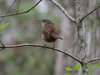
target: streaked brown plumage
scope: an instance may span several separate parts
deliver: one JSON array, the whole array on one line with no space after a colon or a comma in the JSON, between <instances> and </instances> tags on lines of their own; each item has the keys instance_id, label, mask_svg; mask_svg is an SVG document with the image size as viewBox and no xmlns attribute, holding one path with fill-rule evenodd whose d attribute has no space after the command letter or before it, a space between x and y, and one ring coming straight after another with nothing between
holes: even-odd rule
<instances>
[{"instance_id":1,"label":"streaked brown plumage","mask_svg":"<svg viewBox=\"0 0 100 75\"><path fill-rule=\"evenodd\" d=\"M59 34L57 30L54 26L54 25L51 21L47 19L43 19L42 22L42 29L43 39L45 42L45 43L48 42L52 43L53 41L55 45L55 41L58 39L62 39L63 38L59 37ZM46 44L44 44L44 45L45 45Z\"/></svg>"}]
</instances>

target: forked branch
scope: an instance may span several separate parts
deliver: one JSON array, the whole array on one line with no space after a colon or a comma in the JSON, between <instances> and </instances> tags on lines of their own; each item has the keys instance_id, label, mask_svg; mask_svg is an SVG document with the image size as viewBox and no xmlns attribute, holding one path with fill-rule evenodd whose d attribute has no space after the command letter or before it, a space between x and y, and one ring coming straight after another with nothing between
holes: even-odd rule
<instances>
[{"instance_id":1,"label":"forked branch","mask_svg":"<svg viewBox=\"0 0 100 75\"><path fill-rule=\"evenodd\" d=\"M60 9L67 18L71 20L71 21L76 23L75 19L60 5L62 4L60 4L55 0L49 0Z\"/></svg>"}]
</instances>

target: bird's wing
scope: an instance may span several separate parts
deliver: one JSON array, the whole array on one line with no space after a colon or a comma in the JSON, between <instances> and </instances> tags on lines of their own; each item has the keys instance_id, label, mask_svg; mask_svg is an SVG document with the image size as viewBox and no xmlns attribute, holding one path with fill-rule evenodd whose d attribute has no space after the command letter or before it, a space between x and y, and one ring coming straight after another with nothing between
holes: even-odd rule
<instances>
[{"instance_id":1,"label":"bird's wing","mask_svg":"<svg viewBox=\"0 0 100 75\"><path fill-rule=\"evenodd\" d=\"M42 30L42 32L44 36L45 37L49 39L49 38L51 35L51 29L47 28L47 29Z\"/></svg>"},{"instance_id":2,"label":"bird's wing","mask_svg":"<svg viewBox=\"0 0 100 75\"><path fill-rule=\"evenodd\" d=\"M61 39L62 41L62 39L59 35L59 33L56 28L52 30L52 36L57 39Z\"/></svg>"}]
</instances>

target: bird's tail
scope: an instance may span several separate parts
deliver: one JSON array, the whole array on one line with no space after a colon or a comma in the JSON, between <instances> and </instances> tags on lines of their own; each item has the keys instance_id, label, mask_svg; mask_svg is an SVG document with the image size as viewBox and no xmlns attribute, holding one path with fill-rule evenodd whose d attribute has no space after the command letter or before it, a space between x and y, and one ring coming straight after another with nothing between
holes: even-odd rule
<instances>
[{"instance_id":1,"label":"bird's tail","mask_svg":"<svg viewBox=\"0 0 100 75\"><path fill-rule=\"evenodd\" d=\"M59 39L63 40L62 36L61 38L60 36Z\"/></svg>"},{"instance_id":2,"label":"bird's tail","mask_svg":"<svg viewBox=\"0 0 100 75\"><path fill-rule=\"evenodd\" d=\"M54 38L63 40L63 38L62 38L56 34L52 34L52 35Z\"/></svg>"}]
</instances>

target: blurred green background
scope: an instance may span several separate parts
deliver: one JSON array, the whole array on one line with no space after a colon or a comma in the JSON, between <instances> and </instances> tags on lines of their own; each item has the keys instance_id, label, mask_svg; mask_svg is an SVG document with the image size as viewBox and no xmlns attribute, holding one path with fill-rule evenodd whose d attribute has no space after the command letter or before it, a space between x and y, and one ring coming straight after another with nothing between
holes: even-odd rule
<instances>
[{"instance_id":1,"label":"blurred green background","mask_svg":"<svg viewBox=\"0 0 100 75\"><path fill-rule=\"evenodd\" d=\"M4 51L0 51L0 75L53 75L54 73L54 68L55 60L54 62L55 57L55 53L54 53L51 51L43 51L45 50L41 48L29 47L22 47L22 48L4 49ZM28 13L20 15L7 17L3 18L1 18L0 25L5 25L3 24L9 23L9 25L2 30L1 29L0 35L2 36L0 36L2 40L5 45L8 44L14 44L27 43L31 43L43 45L43 41L41 35L41 23L36 20L46 19L45 18L53 20L56 24L55 24L57 27L57 23L59 19L56 18L58 17L53 17L52 10L50 13L48 9L48 6L46 1L43 2L42 2L32 10ZM14 13L28 10L29 9L34 5L36 4L38 0L19 0L19 3L18 0L0 0L0 15L2 15ZM41 6L43 7L41 10ZM51 15L48 15L49 14Z\"/></svg>"},{"instance_id":2,"label":"blurred green background","mask_svg":"<svg viewBox=\"0 0 100 75\"><path fill-rule=\"evenodd\" d=\"M14 45L24 43L29 43L38 44L43 46L44 44L44 40L43 42L41 34L42 28L41 23L37 20L47 19L51 20L54 24L55 27L59 30L60 34L60 36L64 39L62 40L58 40L56 43L56 48L63 50L67 52L81 60L82 59L80 50L78 48L76 42L77 42L77 38L76 33L77 33L76 29L76 25L67 18L65 16L53 3L48 0L43 0L42 2L29 12L24 14L13 16L6 17L0 18L0 40L6 45ZM63 54L58 52L53 52L52 50L42 49L44 48L28 47L19 47L21 48L17 48L5 49L0 51L0 75L63 75L67 74L78 75L80 71L81 70L77 70L77 71L73 69L73 67L77 62L71 58ZM84 18L83 33L81 33L86 43L86 59L89 60L91 59L100 57L100 10L98 9L93 13L89 15L85 20ZM9 14L26 11L36 4L39 0L0 0L0 16L3 15ZM84 15L88 13L92 10L99 4L100 4L100 0L80 0L81 10L81 14ZM71 16L75 18L75 12L74 1L76 0L55 0L58 2L64 7ZM100 68L97 67L97 66L92 63L93 69L88 72L92 74L90 75L99 75L100 73ZM73 71L67 71L64 69L69 67L70 67L74 70ZM47 46L51 47L54 45L47 43ZM0 46L2 46L1 43Z\"/></svg>"}]
</instances>

